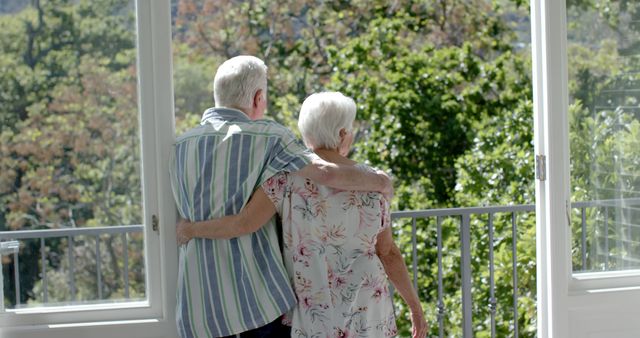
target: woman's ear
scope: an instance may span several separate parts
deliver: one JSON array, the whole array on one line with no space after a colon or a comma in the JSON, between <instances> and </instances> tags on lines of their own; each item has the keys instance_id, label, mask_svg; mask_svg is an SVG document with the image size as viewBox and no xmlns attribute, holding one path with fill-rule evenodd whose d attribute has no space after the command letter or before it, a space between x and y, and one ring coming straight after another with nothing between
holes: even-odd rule
<instances>
[{"instance_id":1,"label":"woman's ear","mask_svg":"<svg viewBox=\"0 0 640 338\"><path fill-rule=\"evenodd\" d=\"M341 142L343 141L347 134L347 130L345 128L341 128L339 131L339 136L341 140Z\"/></svg>"}]
</instances>

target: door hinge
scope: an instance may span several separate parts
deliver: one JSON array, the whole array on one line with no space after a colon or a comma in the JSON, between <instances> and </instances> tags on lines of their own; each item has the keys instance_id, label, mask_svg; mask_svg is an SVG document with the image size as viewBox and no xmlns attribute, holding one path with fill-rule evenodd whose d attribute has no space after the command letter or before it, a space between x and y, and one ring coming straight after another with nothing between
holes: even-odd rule
<instances>
[{"instance_id":1,"label":"door hinge","mask_svg":"<svg viewBox=\"0 0 640 338\"><path fill-rule=\"evenodd\" d=\"M535 158L535 165L536 179L540 180L541 181L545 181L546 179L546 156L544 155L536 155Z\"/></svg>"},{"instance_id":2,"label":"door hinge","mask_svg":"<svg viewBox=\"0 0 640 338\"><path fill-rule=\"evenodd\" d=\"M152 216L152 223L151 221L152 229L153 231L158 232L159 230L159 225L158 227L159 222L158 218L155 214L153 215Z\"/></svg>"}]
</instances>

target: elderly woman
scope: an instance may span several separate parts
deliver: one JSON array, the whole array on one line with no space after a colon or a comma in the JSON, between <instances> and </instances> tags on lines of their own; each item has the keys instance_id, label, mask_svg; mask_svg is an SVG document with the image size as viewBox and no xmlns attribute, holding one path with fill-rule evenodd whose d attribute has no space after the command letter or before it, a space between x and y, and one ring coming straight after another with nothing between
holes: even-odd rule
<instances>
[{"instance_id":1,"label":"elderly woman","mask_svg":"<svg viewBox=\"0 0 640 338\"><path fill-rule=\"evenodd\" d=\"M178 239L182 244L194 237L221 238L235 237L255 231L277 212L282 219L285 264L299 303L284 319L292 325L291 337L391 337L397 334L393 306L387 283L388 278L411 309L412 337L425 337L428 327L417 295L411 284L407 269L400 253L392 238L388 201L379 193L343 191L319 185L308 179L287 173L281 173L266 181L256 192L240 214L215 220L195 223L181 221L178 226ZM325 92L311 95L303 102L298 125L306 145L324 160L341 165L357 166L363 170L374 170L350 160L347 156L353 141L353 124L357 107L353 100L337 92Z\"/></svg>"}]
</instances>

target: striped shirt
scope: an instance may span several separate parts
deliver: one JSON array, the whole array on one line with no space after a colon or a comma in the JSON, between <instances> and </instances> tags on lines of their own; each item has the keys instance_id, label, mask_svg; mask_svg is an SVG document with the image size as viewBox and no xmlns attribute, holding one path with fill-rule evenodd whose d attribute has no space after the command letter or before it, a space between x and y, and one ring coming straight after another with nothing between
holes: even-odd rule
<instances>
[{"instance_id":1,"label":"striped shirt","mask_svg":"<svg viewBox=\"0 0 640 338\"><path fill-rule=\"evenodd\" d=\"M176 316L179 334L182 338L227 336L256 328L271 322L294 306L296 300L283 264L274 218L255 233L228 240L194 239L179 248L179 263ZM211 108L204 113L201 125L178 137L174 146L170 167L172 189L180 215L192 221L200 221L239 213L255 189L272 176L281 171L294 172L305 166L317 156L310 151L287 129L273 121L263 120L252 121L243 112L225 108Z\"/></svg>"}]
</instances>

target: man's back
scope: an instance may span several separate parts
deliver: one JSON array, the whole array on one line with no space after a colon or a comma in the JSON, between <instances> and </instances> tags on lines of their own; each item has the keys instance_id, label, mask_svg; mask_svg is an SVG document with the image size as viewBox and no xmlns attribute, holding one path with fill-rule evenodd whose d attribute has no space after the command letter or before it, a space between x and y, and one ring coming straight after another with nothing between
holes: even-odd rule
<instances>
[{"instance_id":1,"label":"man's back","mask_svg":"<svg viewBox=\"0 0 640 338\"><path fill-rule=\"evenodd\" d=\"M228 240L195 239L180 248L177 318L179 331L182 337L224 336L246 331L269 323L295 305L295 298L283 265L274 222L272 220L253 234ZM262 120L252 121L240 111L216 107L205 112L202 125L189 131L177 139L171 165L171 178L174 195L181 216L192 221L199 221L238 213L251 195L255 188L279 171L296 171L307 165L314 156L288 130L274 122Z\"/></svg>"}]
</instances>

